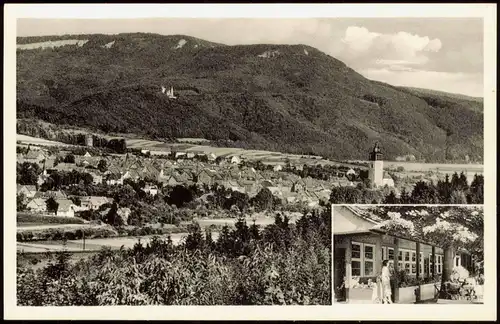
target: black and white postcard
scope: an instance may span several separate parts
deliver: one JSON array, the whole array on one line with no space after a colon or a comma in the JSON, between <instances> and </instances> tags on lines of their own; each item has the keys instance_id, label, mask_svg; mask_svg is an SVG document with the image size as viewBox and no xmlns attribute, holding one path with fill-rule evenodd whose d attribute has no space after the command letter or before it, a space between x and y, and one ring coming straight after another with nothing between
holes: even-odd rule
<instances>
[{"instance_id":1,"label":"black and white postcard","mask_svg":"<svg viewBox=\"0 0 500 324\"><path fill-rule=\"evenodd\" d=\"M495 268L496 44L496 5L280 4L189 4L5 5L4 48L4 231L5 313L8 319L358 319L493 319L496 315ZM391 312L376 304L394 304Z\"/></svg>"}]
</instances>

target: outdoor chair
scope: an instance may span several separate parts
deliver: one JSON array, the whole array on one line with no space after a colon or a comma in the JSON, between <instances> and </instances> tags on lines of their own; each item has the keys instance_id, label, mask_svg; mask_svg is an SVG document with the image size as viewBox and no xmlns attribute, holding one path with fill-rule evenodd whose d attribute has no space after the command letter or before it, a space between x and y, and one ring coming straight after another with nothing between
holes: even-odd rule
<instances>
[{"instance_id":1,"label":"outdoor chair","mask_svg":"<svg viewBox=\"0 0 500 324\"><path fill-rule=\"evenodd\" d=\"M464 289L463 290L464 285L465 287L466 281L462 282L445 282L446 288L444 292L444 296L440 296L441 294L441 284L434 284L435 289L436 291L435 295L435 299L457 300L464 299L463 297L466 297L466 293Z\"/></svg>"}]
</instances>

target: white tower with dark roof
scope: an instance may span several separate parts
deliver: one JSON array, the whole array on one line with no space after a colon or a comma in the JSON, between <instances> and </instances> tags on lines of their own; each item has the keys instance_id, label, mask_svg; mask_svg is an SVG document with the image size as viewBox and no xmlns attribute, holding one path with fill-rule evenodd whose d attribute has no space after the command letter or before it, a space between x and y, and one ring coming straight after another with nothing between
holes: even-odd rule
<instances>
[{"instance_id":1,"label":"white tower with dark roof","mask_svg":"<svg viewBox=\"0 0 500 324\"><path fill-rule=\"evenodd\" d=\"M370 163L369 174L369 178L370 182L373 187L380 187L384 185L384 181L383 180L384 176L382 154L377 142L369 156Z\"/></svg>"}]
</instances>

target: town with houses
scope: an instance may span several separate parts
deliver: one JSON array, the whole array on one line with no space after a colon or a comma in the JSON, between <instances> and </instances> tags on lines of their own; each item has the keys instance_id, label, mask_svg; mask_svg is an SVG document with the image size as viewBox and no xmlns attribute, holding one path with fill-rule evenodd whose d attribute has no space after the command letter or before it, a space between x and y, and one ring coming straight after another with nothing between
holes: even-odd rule
<instances>
[{"instance_id":1,"label":"town with houses","mask_svg":"<svg viewBox=\"0 0 500 324\"><path fill-rule=\"evenodd\" d=\"M101 205L111 202L111 198L101 197L79 197L82 202L81 206L75 206L62 190L41 192L40 189L52 172L67 172L76 171L92 175L92 184L123 185L126 178L133 181L150 180L143 189L147 193L154 196L165 186L173 187L177 185L189 186L194 185L202 185L211 186L217 184L229 189L247 194L251 197L255 196L262 188L267 188L276 196L288 203L303 202L310 206L318 205L320 201L328 201L331 193L330 187L334 185L341 186L355 186L354 182L345 177L356 173L353 169L349 169L343 173L339 172L338 178L331 181L325 181L309 178L305 178L282 171L282 165L276 165L265 171L258 171L251 167L244 167L240 157L232 155L219 160L213 153L207 155L180 152L173 154L173 160L162 158L137 156L130 153L122 155L93 156L87 152L85 155L75 155L74 163L61 162L56 163L57 159L71 154L71 152L62 150L56 155L51 155L44 149L31 145L28 154L18 154L17 162L21 164L25 162L38 164L43 171L38 177L37 185L17 185L17 194L25 194L27 210L38 213L46 213L46 199L53 197L60 204L56 215L65 216L73 216L80 211L91 209L98 209ZM107 167L105 171L99 170L99 163L104 163ZM206 157L206 162L199 161L200 156Z\"/></svg>"},{"instance_id":2,"label":"town with houses","mask_svg":"<svg viewBox=\"0 0 500 324\"><path fill-rule=\"evenodd\" d=\"M356 187L368 182L360 180L360 174L363 169L356 166L349 167L343 166L339 167L324 180L308 176L302 177L298 174L308 165L294 164L270 164L260 163L260 168L255 167L261 161L248 161L237 155L218 156L213 153L173 152L164 151L162 155L152 154L148 149L122 154L91 154L87 151L82 155L76 155L69 150L62 148L52 155L44 146L17 144L26 151L17 154L17 165L25 163L37 164L41 171L37 178L36 184L25 185L17 183L17 195L23 195L27 211L42 214L47 213L46 200L53 197L59 206L54 215L72 217L83 211L92 209L96 210L105 203L112 203L112 197L79 196L81 204L77 207L62 189L55 191L42 189L44 184L53 172L70 172L75 171L90 175L94 185L106 184L111 186L124 184L127 179L135 182L146 181L142 191L155 197L164 187L186 186L210 186L218 185L228 189L246 194L251 198L257 195L264 187L285 204L293 204L300 203L311 208L330 201L332 187ZM382 189L399 195L402 189L410 191L417 181L435 182L443 178L443 174L430 173L426 176L405 177L403 170L384 171L383 156L377 143L369 154L368 185L374 189ZM406 179L396 187L393 177ZM92 144L92 136L85 143L94 151ZM68 161L67 156L75 157ZM288 172L291 168L296 172Z\"/></svg>"}]
</instances>

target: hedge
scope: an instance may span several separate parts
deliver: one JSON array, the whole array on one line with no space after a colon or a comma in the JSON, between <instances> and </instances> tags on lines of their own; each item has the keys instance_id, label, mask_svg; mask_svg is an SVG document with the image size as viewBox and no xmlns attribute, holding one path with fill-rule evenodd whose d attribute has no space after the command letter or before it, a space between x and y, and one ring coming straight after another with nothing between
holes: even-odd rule
<instances>
[{"instance_id":1,"label":"hedge","mask_svg":"<svg viewBox=\"0 0 500 324\"><path fill-rule=\"evenodd\" d=\"M86 222L82 218L74 217L64 217L60 216L44 215L25 213L17 213L17 223L28 223L51 224L83 224Z\"/></svg>"},{"instance_id":2,"label":"hedge","mask_svg":"<svg viewBox=\"0 0 500 324\"><path fill-rule=\"evenodd\" d=\"M84 234L86 238L90 239L95 238L100 238L115 237L119 234L114 230L108 227L87 227L85 228L52 228L40 230L28 230L17 232L17 241L20 242L34 241L57 240L77 240L82 239Z\"/></svg>"}]
</instances>

